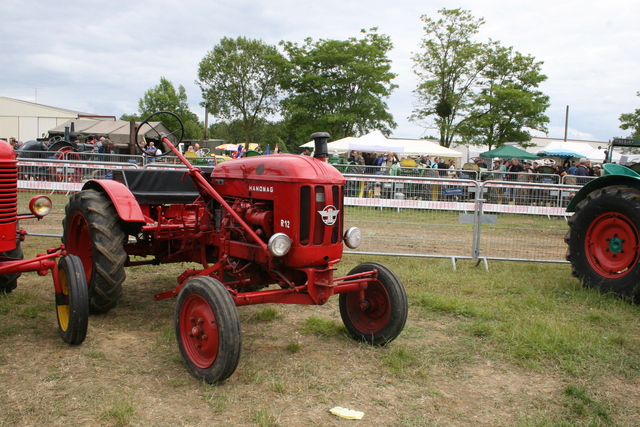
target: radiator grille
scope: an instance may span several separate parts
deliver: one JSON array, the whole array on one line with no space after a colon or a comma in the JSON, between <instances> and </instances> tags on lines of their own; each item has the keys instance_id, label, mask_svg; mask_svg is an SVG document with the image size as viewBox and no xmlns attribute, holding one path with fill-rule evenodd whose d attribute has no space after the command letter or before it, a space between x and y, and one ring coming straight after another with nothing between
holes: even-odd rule
<instances>
[{"instance_id":1,"label":"radiator grille","mask_svg":"<svg viewBox=\"0 0 640 427\"><path fill-rule=\"evenodd\" d=\"M5 165L0 164L0 224L15 222L17 214L17 164Z\"/></svg>"},{"instance_id":2,"label":"radiator grille","mask_svg":"<svg viewBox=\"0 0 640 427\"><path fill-rule=\"evenodd\" d=\"M317 246L341 243L342 237L343 210L342 201L342 187L335 185L317 185L315 186L302 186L300 190L300 244L303 246L312 245ZM326 225L320 213L330 206L339 212L334 225Z\"/></svg>"}]
</instances>

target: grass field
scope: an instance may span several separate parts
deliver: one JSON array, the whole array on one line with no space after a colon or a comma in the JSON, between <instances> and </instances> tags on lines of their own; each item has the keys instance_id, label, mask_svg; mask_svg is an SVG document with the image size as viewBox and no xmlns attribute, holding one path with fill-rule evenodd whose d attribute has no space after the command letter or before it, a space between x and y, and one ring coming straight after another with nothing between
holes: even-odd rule
<instances>
[{"instance_id":1,"label":"grass field","mask_svg":"<svg viewBox=\"0 0 640 427\"><path fill-rule=\"evenodd\" d=\"M24 274L15 293L0 298L0 426L82 425L93 426L349 426L640 426L640 307L614 297L585 289L569 274L569 265L504 262L491 262L488 270L460 260L455 272L447 260L346 256L338 273L345 274L360 261L378 261L392 268L401 278L409 295L410 313L404 332L386 348L374 348L349 340L341 321L335 296L324 306L259 305L239 308L243 331L243 351L237 372L221 385L205 385L187 373L178 351L173 330L173 299L153 302L152 294L173 288L185 265L130 267L120 305L105 315L91 316L87 340L77 348L64 344L57 334L51 277ZM362 421L347 421L328 413L336 405L365 412ZM27 256L57 244L54 238L30 238L24 246Z\"/></svg>"}]
</instances>

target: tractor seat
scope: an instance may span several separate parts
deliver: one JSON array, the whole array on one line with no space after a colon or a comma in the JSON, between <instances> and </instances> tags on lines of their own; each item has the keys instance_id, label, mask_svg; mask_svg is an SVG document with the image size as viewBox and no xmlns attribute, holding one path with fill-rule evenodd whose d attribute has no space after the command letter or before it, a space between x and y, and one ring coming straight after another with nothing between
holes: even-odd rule
<instances>
[{"instance_id":1,"label":"tractor seat","mask_svg":"<svg viewBox=\"0 0 640 427\"><path fill-rule=\"evenodd\" d=\"M131 192L137 200L139 204L158 205L175 204L189 204L194 202L198 198L199 194L194 185L186 170L131 169L122 169L113 172L113 179L124 184Z\"/></svg>"}]
</instances>

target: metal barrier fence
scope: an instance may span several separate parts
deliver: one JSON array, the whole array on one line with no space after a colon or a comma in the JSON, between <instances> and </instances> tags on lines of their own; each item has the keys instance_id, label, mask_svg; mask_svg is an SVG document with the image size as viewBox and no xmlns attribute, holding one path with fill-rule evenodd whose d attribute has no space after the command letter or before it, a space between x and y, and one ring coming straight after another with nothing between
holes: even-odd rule
<instances>
[{"instance_id":1,"label":"metal barrier fence","mask_svg":"<svg viewBox=\"0 0 640 427\"><path fill-rule=\"evenodd\" d=\"M352 253L359 253L421 257L444 257L454 259L488 260L493 259L552 262L565 262L566 245L563 240L568 229L565 210L570 198L581 187L576 185L544 184L536 182L489 180L484 182L455 178L424 178L403 176L363 175L344 174L347 181L345 192L345 227L358 226L364 231L363 245Z\"/></svg>"},{"instance_id":2,"label":"metal barrier fence","mask_svg":"<svg viewBox=\"0 0 640 427\"><path fill-rule=\"evenodd\" d=\"M539 176L533 181L503 181L493 173L476 174L479 180L467 178L463 171L455 171L455 178L436 170L416 171L403 171L402 175L382 175L379 167L377 174L345 174L345 227L358 226L364 233L363 245L356 250L347 252L402 256L451 258L455 267L455 259L470 259L480 261L493 259L552 262L563 262L566 249L563 239L568 229L565 210L571 196L580 189L580 185L568 185L546 180L546 176ZM19 206L24 207L32 195L49 194L54 204L53 212L42 221L28 220L21 224L30 234L60 236L62 232L61 224L69 194L80 190L84 181L91 178L109 178L110 171L116 168L139 168L139 163L130 161L117 163L81 161L41 160L19 160ZM144 166L151 168L184 168L171 162L154 162Z\"/></svg>"},{"instance_id":3,"label":"metal barrier fence","mask_svg":"<svg viewBox=\"0 0 640 427\"><path fill-rule=\"evenodd\" d=\"M30 234L37 235L62 236L62 220L64 216L64 210L70 194L81 190L83 183L90 179L110 179L114 170L123 169L135 169L139 168L137 164L132 162L104 162L77 160L34 159L19 159L18 168L18 205L20 212L26 208L31 197L42 194L47 195L51 198L53 205L51 213L41 220L30 219L21 221L20 227L26 229Z\"/></svg>"}]
</instances>

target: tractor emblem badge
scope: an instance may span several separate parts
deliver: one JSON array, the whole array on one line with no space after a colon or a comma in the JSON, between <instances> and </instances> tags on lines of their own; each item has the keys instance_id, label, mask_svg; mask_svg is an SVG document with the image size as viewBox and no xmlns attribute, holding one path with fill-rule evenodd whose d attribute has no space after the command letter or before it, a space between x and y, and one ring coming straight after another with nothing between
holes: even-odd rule
<instances>
[{"instance_id":1,"label":"tractor emblem badge","mask_svg":"<svg viewBox=\"0 0 640 427\"><path fill-rule=\"evenodd\" d=\"M321 216L324 223L329 226L333 225L336 221L338 216L339 210L336 209L334 205L329 205L324 208L324 210L318 212Z\"/></svg>"}]
</instances>

